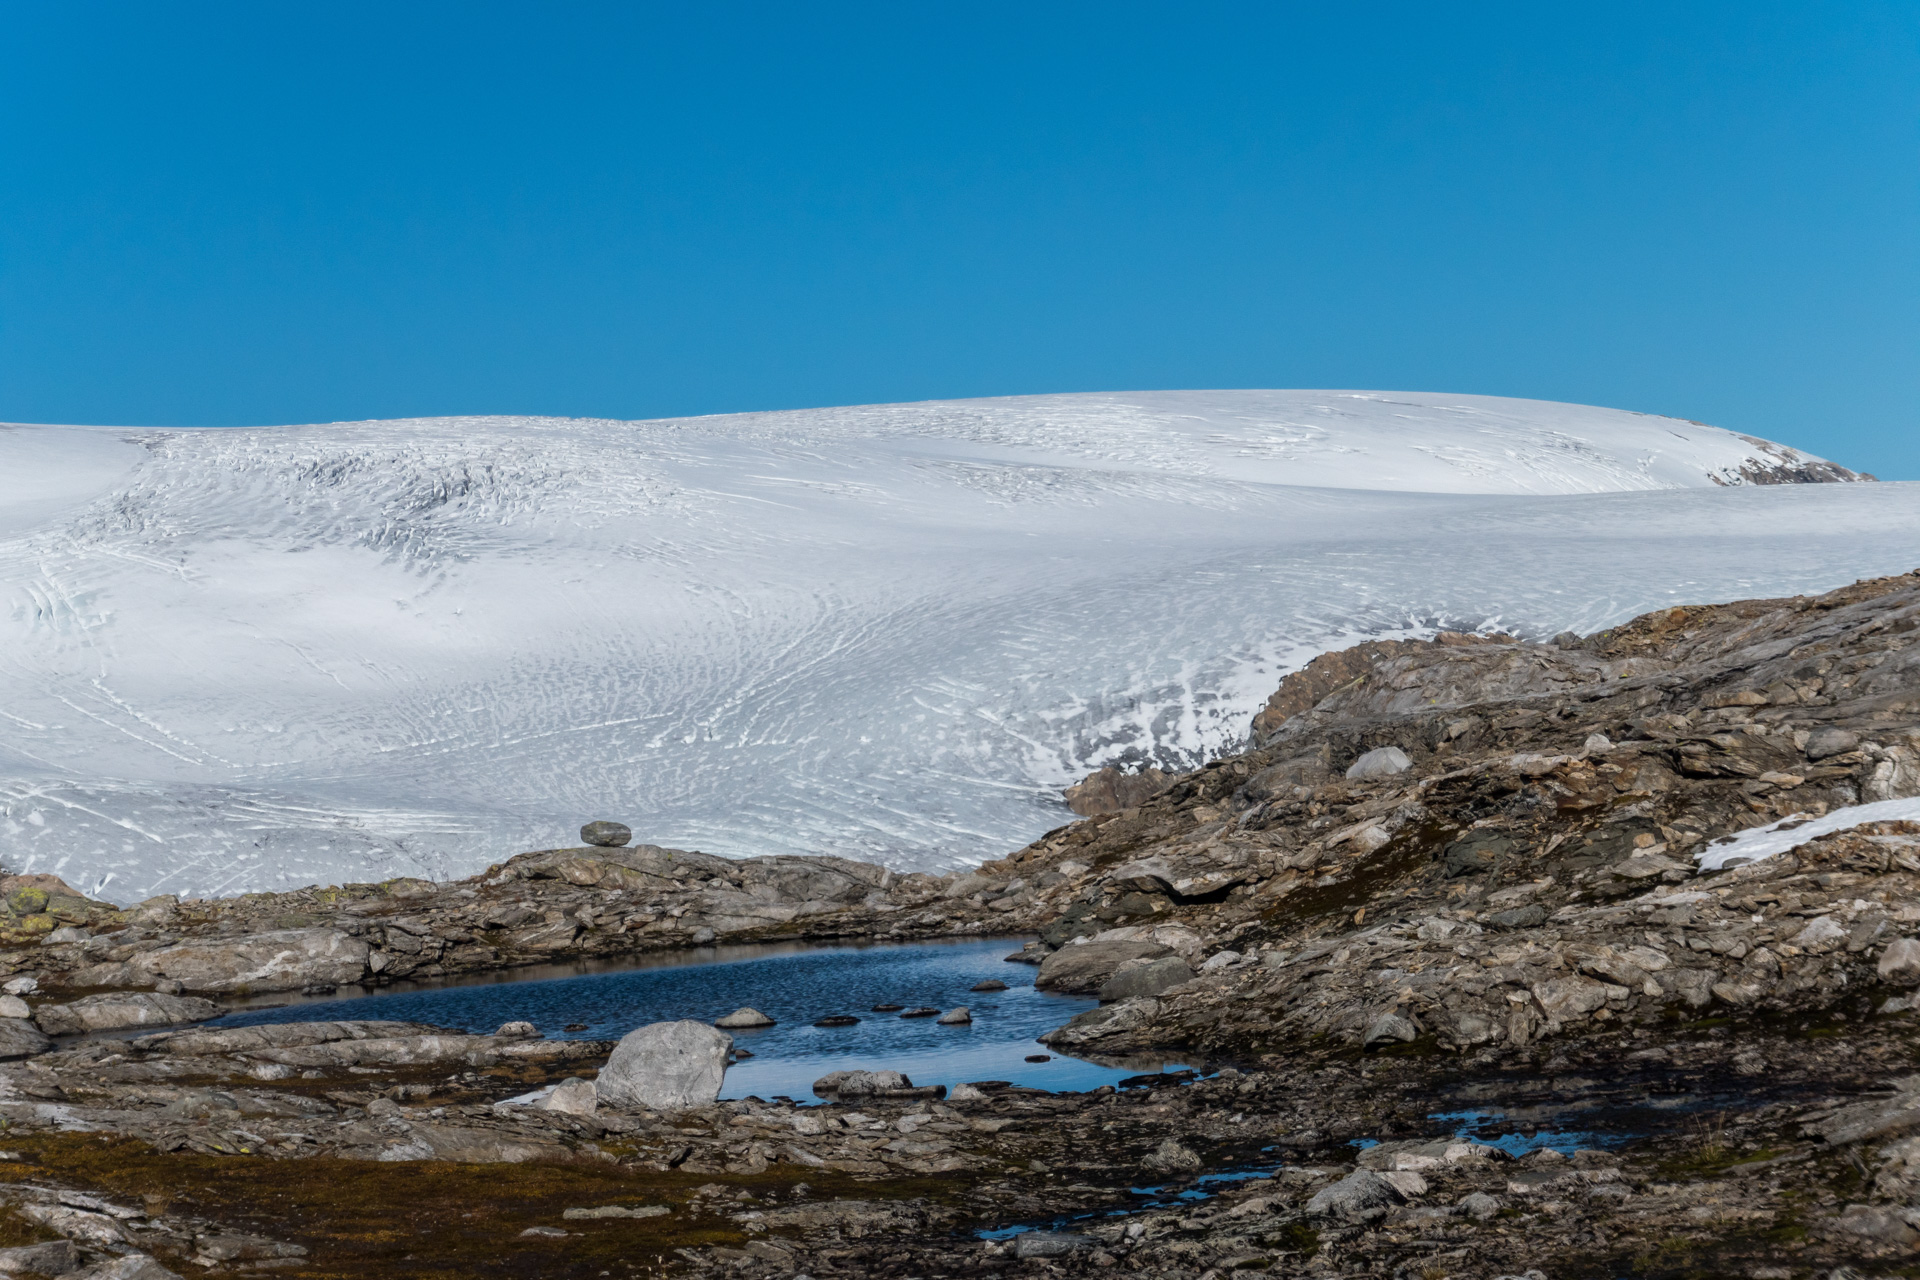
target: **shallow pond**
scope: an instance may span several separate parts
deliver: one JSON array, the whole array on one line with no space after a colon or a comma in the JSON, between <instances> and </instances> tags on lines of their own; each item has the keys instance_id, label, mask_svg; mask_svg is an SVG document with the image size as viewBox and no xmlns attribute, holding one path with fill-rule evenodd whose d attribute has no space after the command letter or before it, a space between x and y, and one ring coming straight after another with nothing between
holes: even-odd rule
<instances>
[{"instance_id":1,"label":"shallow pond","mask_svg":"<svg viewBox=\"0 0 1920 1280\"><path fill-rule=\"evenodd\" d=\"M1092 999L1037 992L1032 967L1004 961L1018 941L999 940L816 947L783 944L714 948L655 957L615 970L388 990L357 996L242 1009L208 1026L342 1019L393 1019L487 1033L514 1019L532 1022L548 1037L615 1039L646 1023L683 1018L710 1022L742 1006L752 1006L778 1022L770 1029L733 1032L736 1047L754 1055L728 1068L722 1097L783 1096L810 1101L812 1082L833 1069L895 1069L924 1085L995 1079L1050 1090L1086 1090L1138 1073L1186 1064L1157 1059L1104 1064L1059 1056L1034 1038L1096 1004ZM970 1009L973 1023L953 1027L871 1010L878 1004ZM832 1014L857 1016L854 1026L824 1029L811 1024ZM987 978L1006 982L1008 990L976 993L969 988Z\"/></svg>"}]
</instances>

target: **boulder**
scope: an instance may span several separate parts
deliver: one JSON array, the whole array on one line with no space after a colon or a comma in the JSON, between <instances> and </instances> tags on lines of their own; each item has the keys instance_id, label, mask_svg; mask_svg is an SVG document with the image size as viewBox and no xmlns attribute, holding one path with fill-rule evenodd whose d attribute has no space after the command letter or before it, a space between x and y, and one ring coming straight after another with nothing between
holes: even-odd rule
<instances>
[{"instance_id":1,"label":"boulder","mask_svg":"<svg viewBox=\"0 0 1920 1280\"><path fill-rule=\"evenodd\" d=\"M358 982L366 976L370 945L335 929L314 928L267 932L228 939L187 942L138 955L129 962L129 968L152 979L174 979L188 990L221 993L237 993L297 990L309 986L335 986Z\"/></svg>"},{"instance_id":2,"label":"boulder","mask_svg":"<svg viewBox=\"0 0 1920 1280\"><path fill-rule=\"evenodd\" d=\"M1154 1150L1142 1159L1142 1165L1149 1170L1162 1173L1182 1173L1197 1172L1203 1165L1198 1155L1174 1139L1168 1138L1160 1143Z\"/></svg>"},{"instance_id":3,"label":"boulder","mask_svg":"<svg viewBox=\"0 0 1920 1280\"><path fill-rule=\"evenodd\" d=\"M1384 1217L1390 1209L1403 1202L1403 1196L1385 1178L1371 1170L1363 1168L1320 1191L1307 1201L1306 1212L1313 1215L1340 1217L1351 1222L1368 1221Z\"/></svg>"},{"instance_id":4,"label":"boulder","mask_svg":"<svg viewBox=\"0 0 1920 1280\"><path fill-rule=\"evenodd\" d=\"M0 995L0 1018L24 1019L32 1017L32 1011L25 1001L18 996L10 994Z\"/></svg>"},{"instance_id":5,"label":"boulder","mask_svg":"<svg viewBox=\"0 0 1920 1280\"><path fill-rule=\"evenodd\" d=\"M617 848L626 846L632 840L632 833L629 827L620 823L602 820L589 822L580 829L580 836L585 845L597 847Z\"/></svg>"},{"instance_id":6,"label":"boulder","mask_svg":"<svg viewBox=\"0 0 1920 1280\"><path fill-rule=\"evenodd\" d=\"M1920 940L1904 936L1888 944L1877 963L1876 970L1881 980L1894 985L1909 987L1920 985Z\"/></svg>"},{"instance_id":7,"label":"boulder","mask_svg":"<svg viewBox=\"0 0 1920 1280\"><path fill-rule=\"evenodd\" d=\"M1156 958L1125 961L1117 968L1113 976L1100 986L1097 997L1103 1002L1114 1002L1141 996L1156 996L1170 988L1192 980L1196 976L1190 966L1176 954Z\"/></svg>"},{"instance_id":8,"label":"boulder","mask_svg":"<svg viewBox=\"0 0 1920 1280\"><path fill-rule=\"evenodd\" d=\"M871 1071L849 1070L832 1072L814 1082L813 1091L817 1096L849 1098L891 1093L915 1088L910 1079L900 1072L891 1070Z\"/></svg>"},{"instance_id":9,"label":"boulder","mask_svg":"<svg viewBox=\"0 0 1920 1280\"><path fill-rule=\"evenodd\" d=\"M1123 962L1135 959L1155 959L1171 954L1169 948L1142 939L1104 942L1089 942L1065 946L1042 961L1034 984L1040 989L1084 994L1096 992L1112 977Z\"/></svg>"},{"instance_id":10,"label":"boulder","mask_svg":"<svg viewBox=\"0 0 1920 1280\"><path fill-rule=\"evenodd\" d=\"M1393 776L1412 769L1412 762L1405 752L1396 746L1387 746L1368 751L1359 757L1346 771L1346 777L1351 780L1360 780Z\"/></svg>"},{"instance_id":11,"label":"boulder","mask_svg":"<svg viewBox=\"0 0 1920 1280\"><path fill-rule=\"evenodd\" d=\"M0 1060L16 1059L34 1056L48 1051L53 1048L53 1042L28 1020L18 1019L0 1019Z\"/></svg>"},{"instance_id":12,"label":"boulder","mask_svg":"<svg viewBox=\"0 0 1920 1280\"><path fill-rule=\"evenodd\" d=\"M60 1240L55 1242L0 1249L0 1276L24 1272L45 1276L60 1276L71 1272L80 1266L82 1256L70 1240Z\"/></svg>"},{"instance_id":13,"label":"boulder","mask_svg":"<svg viewBox=\"0 0 1920 1280\"><path fill-rule=\"evenodd\" d=\"M1066 789L1063 794L1069 809L1078 815L1087 816L1117 812L1140 805L1166 787L1173 780L1160 769L1151 767L1137 773L1127 774L1112 766L1106 766Z\"/></svg>"},{"instance_id":14,"label":"boulder","mask_svg":"<svg viewBox=\"0 0 1920 1280\"><path fill-rule=\"evenodd\" d=\"M1019 1259L1059 1257L1079 1250L1091 1248L1094 1242L1089 1236L1072 1233L1033 1230L1022 1233L1014 1239L1014 1255Z\"/></svg>"},{"instance_id":15,"label":"boulder","mask_svg":"<svg viewBox=\"0 0 1920 1280\"><path fill-rule=\"evenodd\" d=\"M569 1077L558 1084L548 1096L537 1104L542 1109L577 1115L592 1115L597 1111L598 1098L596 1085L591 1081L576 1077Z\"/></svg>"},{"instance_id":16,"label":"boulder","mask_svg":"<svg viewBox=\"0 0 1920 1280\"><path fill-rule=\"evenodd\" d=\"M751 1029L768 1027L776 1024L774 1020L757 1010L750 1007L741 1007L735 1011L716 1020L714 1026L724 1029Z\"/></svg>"},{"instance_id":17,"label":"boulder","mask_svg":"<svg viewBox=\"0 0 1920 1280\"><path fill-rule=\"evenodd\" d=\"M122 1030L127 1028L199 1022L219 1017L225 1011L212 1001L196 997L172 996L154 993L108 993L85 997L67 1004L43 1005L35 1011L34 1020L48 1035L67 1035Z\"/></svg>"},{"instance_id":18,"label":"boulder","mask_svg":"<svg viewBox=\"0 0 1920 1280\"><path fill-rule=\"evenodd\" d=\"M943 1013L937 1020L937 1025L969 1025L972 1021L969 1008L962 1006Z\"/></svg>"},{"instance_id":19,"label":"boulder","mask_svg":"<svg viewBox=\"0 0 1920 1280\"><path fill-rule=\"evenodd\" d=\"M1808 739L1804 753L1811 760L1818 760L1852 751L1859 745L1860 740L1857 734L1849 730L1835 727L1828 727L1813 732Z\"/></svg>"},{"instance_id":20,"label":"boulder","mask_svg":"<svg viewBox=\"0 0 1920 1280\"><path fill-rule=\"evenodd\" d=\"M683 1020L651 1024L629 1033L619 1042L597 1079L596 1092L601 1103L666 1111L679 1110L711 1104L719 1097L733 1037L697 1021Z\"/></svg>"}]
</instances>

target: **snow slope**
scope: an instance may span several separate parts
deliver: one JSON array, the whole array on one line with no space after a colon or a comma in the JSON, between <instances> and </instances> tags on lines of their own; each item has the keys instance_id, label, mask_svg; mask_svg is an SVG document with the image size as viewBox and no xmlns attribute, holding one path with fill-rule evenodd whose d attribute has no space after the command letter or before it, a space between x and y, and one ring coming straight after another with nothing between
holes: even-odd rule
<instances>
[{"instance_id":1,"label":"snow slope","mask_svg":"<svg viewBox=\"0 0 1920 1280\"><path fill-rule=\"evenodd\" d=\"M1235 744L1283 671L1356 637L1497 624L1531 633L1594 629L1664 603L1803 591L1914 566L1920 488L1895 484L1747 485L1831 464L1695 423L1579 406L1441 394L1250 391L1054 396L631 422L511 418L441 419L248 429L0 428L0 857L120 900L402 875L463 875L513 852L565 842L585 818L618 817L649 840L735 855L814 850L936 868L997 855L1066 819L1057 788L1114 759L1186 767Z\"/></svg>"}]
</instances>

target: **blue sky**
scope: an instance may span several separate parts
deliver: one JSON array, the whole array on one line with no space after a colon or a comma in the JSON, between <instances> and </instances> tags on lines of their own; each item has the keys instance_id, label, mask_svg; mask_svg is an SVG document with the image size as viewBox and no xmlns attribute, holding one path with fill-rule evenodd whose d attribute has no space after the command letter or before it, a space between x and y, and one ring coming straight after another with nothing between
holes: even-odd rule
<instances>
[{"instance_id":1,"label":"blue sky","mask_svg":"<svg viewBox=\"0 0 1920 1280\"><path fill-rule=\"evenodd\" d=\"M1442 390L1581 401L1690 417L1791 442L1890 478L1920 478L1914 407L1920 384L1920 10L1909 4L814 5L34 4L0 2L0 420L222 425L472 412L638 417L1048 391L1260 386Z\"/></svg>"}]
</instances>

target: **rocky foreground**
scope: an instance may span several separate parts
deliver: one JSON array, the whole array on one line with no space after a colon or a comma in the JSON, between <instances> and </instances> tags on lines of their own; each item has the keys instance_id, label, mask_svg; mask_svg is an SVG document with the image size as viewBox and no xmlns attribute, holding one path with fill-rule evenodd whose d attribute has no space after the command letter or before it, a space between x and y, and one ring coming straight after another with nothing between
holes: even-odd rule
<instances>
[{"instance_id":1,"label":"rocky foreground","mask_svg":"<svg viewBox=\"0 0 1920 1280\"><path fill-rule=\"evenodd\" d=\"M1697 856L1746 829L1920 794L1920 575L1805 598L1668 609L1607 632L1537 644L1481 635L1361 645L1288 676L1253 726L1253 750L1180 777L1098 774L1071 795L1086 817L972 874L942 880L827 857L742 860L613 842L525 854L462 883L395 881L203 902L92 903L52 878L17 877L6 885L0 1083L8 1158L0 1163L0 1272L155 1278L184 1270L334 1276L1129 1274L1223 1280L1232 1275L1844 1276L1912 1273L1920 1259L1920 1090L1912 1010L1920 1001L1920 824L1862 817L1778 855L1703 873ZM1171 1050L1222 1068L1203 1079L1157 1075L1091 1094L1052 1095L983 1083L944 1094L887 1078L822 1082L823 1106L777 1099L716 1103L726 1036L695 1027L671 1061L704 1063L697 1087L675 1093L660 1046L547 1039L525 1023L480 1036L377 1021L195 1029L236 996L345 989L732 941L918 937L1025 933L1035 983L1103 1001L1045 1038L1056 1051L1095 1056Z\"/></svg>"}]
</instances>

